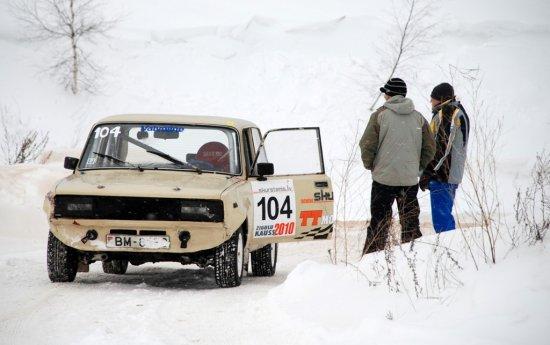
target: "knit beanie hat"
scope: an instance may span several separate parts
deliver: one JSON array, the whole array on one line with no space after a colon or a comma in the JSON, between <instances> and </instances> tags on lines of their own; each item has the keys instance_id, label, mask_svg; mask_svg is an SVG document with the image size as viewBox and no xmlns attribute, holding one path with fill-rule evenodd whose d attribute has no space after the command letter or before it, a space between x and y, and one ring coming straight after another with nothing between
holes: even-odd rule
<instances>
[{"instance_id":1,"label":"knit beanie hat","mask_svg":"<svg viewBox=\"0 0 550 345\"><path fill-rule=\"evenodd\" d=\"M398 78L390 78L384 86L380 88L380 92L381 92L388 95L388 96L392 96L399 95L406 96L407 91L407 87L405 82L402 79Z\"/></svg>"},{"instance_id":2,"label":"knit beanie hat","mask_svg":"<svg viewBox=\"0 0 550 345\"><path fill-rule=\"evenodd\" d=\"M431 94L431 98L442 102L455 98L454 89L449 83L442 83L436 86L435 86Z\"/></svg>"}]
</instances>

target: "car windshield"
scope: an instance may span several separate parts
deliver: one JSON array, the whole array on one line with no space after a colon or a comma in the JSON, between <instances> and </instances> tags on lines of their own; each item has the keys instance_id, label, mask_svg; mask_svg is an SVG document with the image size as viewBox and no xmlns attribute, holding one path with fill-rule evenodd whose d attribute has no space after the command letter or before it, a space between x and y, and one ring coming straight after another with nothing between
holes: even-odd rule
<instances>
[{"instance_id":1,"label":"car windshield","mask_svg":"<svg viewBox=\"0 0 550 345\"><path fill-rule=\"evenodd\" d=\"M237 135L236 131L231 128L208 126L165 124L101 124L94 128L89 139L79 166L80 170L118 168L143 170L148 169L187 170L194 171L198 173L209 172L240 175L239 153Z\"/></svg>"}]
</instances>

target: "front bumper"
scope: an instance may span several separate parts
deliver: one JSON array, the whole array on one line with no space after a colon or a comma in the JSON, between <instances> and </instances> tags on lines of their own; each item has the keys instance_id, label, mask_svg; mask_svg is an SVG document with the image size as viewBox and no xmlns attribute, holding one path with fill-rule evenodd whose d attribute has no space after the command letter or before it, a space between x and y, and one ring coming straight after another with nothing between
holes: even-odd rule
<instances>
[{"instance_id":1,"label":"front bumper","mask_svg":"<svg viewBox=\"0 0 550 345\"><path fill-rule=\"evenodd\" d=\"M172 253L191 253L214 248L226 241L233 233L227 229L224 223L190 222L150 221L106 220L74 219L50 219L50 230L59 240L68 246L82 251L97 252L127 252ZM162 249L128 248L107 248L106 243L106 237L113 229L120 230L134 230L138 233L143 230L150 230L165 231L170 238L170 247ZM186 248L181 248L179 234L184 231L189 232L190 238ZM98 235L97 239L93 240L82 241L88 231L94 229Z\"/></svg>"}]
</instances>

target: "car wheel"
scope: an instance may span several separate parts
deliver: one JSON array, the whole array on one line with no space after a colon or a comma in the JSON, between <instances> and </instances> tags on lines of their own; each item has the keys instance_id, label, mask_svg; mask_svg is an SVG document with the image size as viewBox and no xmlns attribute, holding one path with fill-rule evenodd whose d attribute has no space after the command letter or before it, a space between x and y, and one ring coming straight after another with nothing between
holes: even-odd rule
<instances>
[{"instance_id":1,"label":"car wheel","mask_svg":"<svg viewBox=\"0 0 550 345\"><path fill-rule=\"evenodd\" d=\"M110 261L103 261L102 264L103 269L104 273L111 274L115 274L122 275L126 273L128 265L128 260L112 260Z\"/></svg>"},{"instance_id":2,"label":"car wheel","mask_svg":"<svg viewBox=\"0 0 550 345\"><path fill-rule=\"evenodd\" d=\"M216 248L214 263L215 276L216 284L220 287L233 287L240 286L243 273L244 261L244 238L241 229L238 229L230 239Z\"/></svg>"},{"instance_id":3,"label":"car wheel","mask_svg":"<svg viewBox=\"0 0 550 345\"><path fill-rule=\"evenodd\" d=\"M55 236L51 231L48 238L47 253L47 268L49 277L52 282L70 282L74 281L78 267L78 256L76 250L67 246L58 239Z\"/></svg>"},{"instance_id":4,"label":"car wheel","mask_svg":"<svg viewBox=\"0 0 550 345\"><path fill-rule=\"evenodd\" d=\"M252 272L254 276L273 276L275 273L277 260L278 244L276 243L274 244L270 244L252 252L251 255L251 262Z\"/></svg>"}]
</instances>

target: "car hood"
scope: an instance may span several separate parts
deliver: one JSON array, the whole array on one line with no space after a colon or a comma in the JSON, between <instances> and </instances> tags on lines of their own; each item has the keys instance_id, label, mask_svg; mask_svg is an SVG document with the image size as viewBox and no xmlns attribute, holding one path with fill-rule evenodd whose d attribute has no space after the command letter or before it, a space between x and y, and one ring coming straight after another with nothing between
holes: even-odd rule
<instances>
[{"instance_id":1,"label":"car hood","mask_svg":"<svg viewBox=\"0 0 550 345\"><path fill-rule=\"evenodd\" d=\"M177 198L210 199L219 199L223 191L233 184L243 179L242 178L208 173L198 174L194 172L147 170L141 172L136 170L128 171L115 169L111 170L98 170L82 172L78 172L60 181L55 190L55 194L76 195L122 196Z\"/></svg>"}]
</instances>

